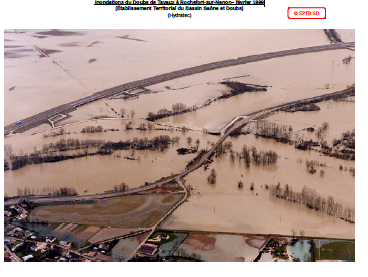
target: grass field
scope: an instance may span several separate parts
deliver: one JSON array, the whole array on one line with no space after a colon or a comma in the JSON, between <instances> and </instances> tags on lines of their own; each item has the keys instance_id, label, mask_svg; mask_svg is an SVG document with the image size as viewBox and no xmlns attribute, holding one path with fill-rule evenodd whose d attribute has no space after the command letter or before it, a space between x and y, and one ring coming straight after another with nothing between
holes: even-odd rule
<instances>
[{"instance_id":1,"label":"grass field","mask_svg":"<svg viewBox=\"0 0 368 277\"><path fill-rule=\"evenodd\" d=\"M335 241L328 243L322 244L319 248L319 244L318 240L314 240L315 244L314 253L315 260L346 260L355 261L355 242L343 241Z\"/></svg>"}]
</instances>

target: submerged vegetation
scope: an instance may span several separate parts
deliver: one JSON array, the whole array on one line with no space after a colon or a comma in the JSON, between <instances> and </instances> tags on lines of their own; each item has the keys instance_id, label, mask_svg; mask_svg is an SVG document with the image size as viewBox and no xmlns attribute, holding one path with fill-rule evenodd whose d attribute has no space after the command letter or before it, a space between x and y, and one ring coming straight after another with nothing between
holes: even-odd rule
<instances>
[{"instance_id":1,"label":"submerged vegetation","mask_svg":"<svg viewBox=\"0 0 368 277\"><path fill-rule=\"evenodd\" d=\"M355 209L348 207L343 207L340 203L336 202L332 196L329 196L326 198L318 194L315 189L313 189L306 187L303 188L302 192L296 192L292 190L292 187L287 184L282 188L280 182L276 185L270 185L270 195L292 202L304 205L311 209L342 219L351 223L355 223Z\"/></svg>"},{"instance_id":2,"label":"submerged vegetation","mask_svg":"<svg viewBox=\"0 0 368 277\"><path fill-rule=\"evenodd\" d=\"M141 138L134 137L132 140L129 139L125 141L114 142L101 140L85 140L73 139L71 138L67 140L61 139L57 142L43 145L43 151L38 151L36 150L29 155L22 152L18 155L14 155L11 150L7 158L10 162L11 166L11 170L16 170L30 164L34 164L49 163L95 155L111 155L116 150L162 150L169 148L170 145L179 142L180 137L176 136L172 138L167 135L161 135L148 139L147 137ZM4 165L4 169L5 171L10 169L8 161ZM67 151L75 151L72 153L67 153Z\"/></svg>"}]
</instances>

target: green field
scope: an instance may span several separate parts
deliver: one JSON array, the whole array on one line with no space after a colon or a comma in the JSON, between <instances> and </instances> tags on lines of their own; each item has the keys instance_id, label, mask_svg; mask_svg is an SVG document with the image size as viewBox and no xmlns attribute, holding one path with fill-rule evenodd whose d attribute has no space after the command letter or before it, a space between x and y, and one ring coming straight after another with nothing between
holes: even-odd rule
<instances>
[{"instance_id":1,"label":"green field","mask_svg":"<svg viewBox=\"0 0 368 277\"><path fill-rule=\"evenodd\" d=\"M318 247L319 245L317 240L314 243L314 254L315 260L346 260L355 261L355 242L343 241L335 241L321 245L319 249Z\"/></svg>"}]
</instances>

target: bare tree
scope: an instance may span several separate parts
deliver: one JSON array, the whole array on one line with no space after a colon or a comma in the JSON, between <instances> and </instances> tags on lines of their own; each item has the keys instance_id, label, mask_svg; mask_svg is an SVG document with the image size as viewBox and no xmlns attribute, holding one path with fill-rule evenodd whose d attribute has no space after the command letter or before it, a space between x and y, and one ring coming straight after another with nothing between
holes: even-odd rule
<instances>
[{"instance_id":1,"label":"bare tree","mask_svg":"<svg viewBox=\"0 0 368 277\"><path fill-rule=\"evenodd\" d=\"M238 183L238 188L243 188L243 183L244 182L240 181Z\"/></svg>"},{"instance_id":2,"label":"bare tree","mask_svg":"<svg viewBox=\"0 0 368 277\"><path fill-rule=\"evenodd\" d=\"M292 229L292 236L294 240L297 232L295 229L294 229Z\"/></svg>"},{"instance_id":3,"label":"bare tree","mask_svg":"<svg viewBox=\"0 0 368 277\"><path fill-rule=\"evenodd\" d=\"M217 173L216 173L215 169L212 169L210 175L207 177L208 183L213 184L217 183L216 182Z\"/></svg>"},{"instance_id":4,"label":"bare tree","mask_svg":"<svg viewBox=\"0 0 368 277\"><path fill-rule=\"evenodd\" d=\"M126 114L126 112L125 108L121 108L120 111L121 117L123 117L124 118Z\"/></svg>"},{"instance_id":5,"label":"bare tree","mask_svg":"<svg viewBox=\"0 0 368 277\"><path fill-rule=\"evenodd\" d=\"M130 114L132 121L135 115L135 111L133 109L132 111L131 109Z\"/></svg>"}]
</instances>

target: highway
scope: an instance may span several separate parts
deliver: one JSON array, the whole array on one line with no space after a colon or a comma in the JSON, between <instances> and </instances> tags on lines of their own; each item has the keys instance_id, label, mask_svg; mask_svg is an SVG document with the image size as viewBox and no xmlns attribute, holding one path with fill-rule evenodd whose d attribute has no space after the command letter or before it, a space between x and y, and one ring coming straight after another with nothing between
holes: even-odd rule
<instances>
[{"instance_id":1,"label":"highway","mask_svg":"<svg viewBox=\"0 0 368 277\"><path fill-rule=\"evenodd\" d=\"M56 107L24 119L18 121L3 128L5 136L19 129L30 125L40 121L46 120L56 115L100 99L118 94L124 91L141 87L149 86L174 79L195 74L217 69L227 67L270 59L274 58L308 53L342 49L350 47L355 47L355 42L350 42L346 43L341 43L292 49L249 56L215 62L193 67L171 72L140 80L127 83L108 89L95 93L92 95Z\"/></svg>"}]
</instances>

